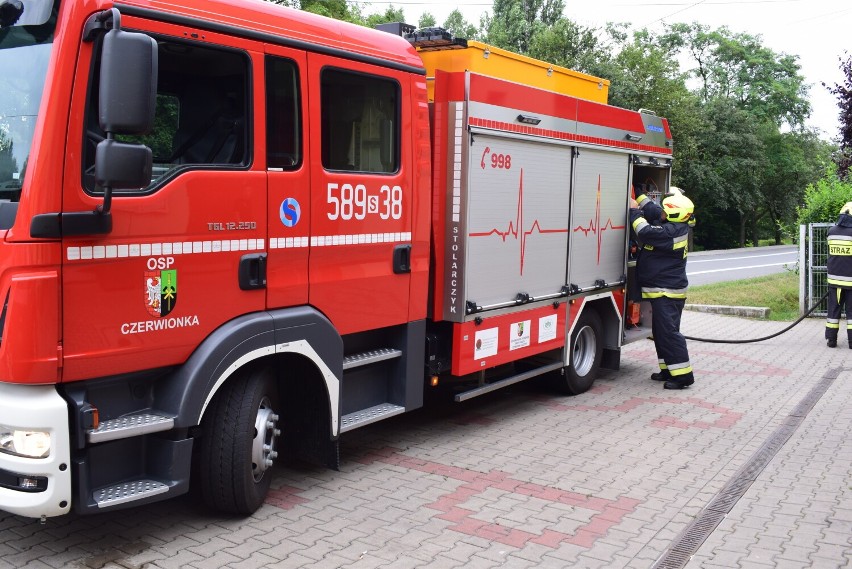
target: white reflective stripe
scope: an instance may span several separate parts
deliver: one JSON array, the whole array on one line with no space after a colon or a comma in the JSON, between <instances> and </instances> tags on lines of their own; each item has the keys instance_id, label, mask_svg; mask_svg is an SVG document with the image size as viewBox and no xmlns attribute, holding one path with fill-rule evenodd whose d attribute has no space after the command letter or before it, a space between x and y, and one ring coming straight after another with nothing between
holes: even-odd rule
<instances>
[{"instance_id":1,"label":"white reflective stripe","mask_svg":"<svg viewBox=\"0 0 852 569\"><path fill-rule=\"evenodd\" d=\"M685 235L681 236L673 238L673 242L675 243L686 242L688 239L688 235Z\"/></svg>"},{"instance_id":2,"label":"white reflective stripe","mask_svg":"<svg viewBox=\"0 0 852 569\"><path fill-rule=\"evenodd\" d=\"M303 248L307 248L309 245L309 237L305 236L306 237L284 238L270 238L269 245L269 249Z\"/></svg>"},{"instance_id":3,"label":"white reflective stripe","mask_svg":"<svg viewBox=\"0 0 852 569\"><path fill-rule=\"evenodd\" d=\"M688 361L684 363L672 364L668 364L668 370L673 371L686 368L690 368L692 364Z\"/></svg>"},{"instance_id":4,"label":"white reflective stripe","mask_svg":"<svg viewBox=\"0 0 852 569\"><path fill-rule=\"evenodd\" d=\"M838 275L828 274L827 279L829 283L833 282L837 282L849 284L852 284L852 276L842 276Z\"/></svg>"},{"instance_id":5,"label":"white reflective stripe","mask_svg":"<svg viewBox=\"0 0 852 569\"><path fill-rule=\"evenodd\" d=\"M384 243L407 242L411 240L411 232L399 232L397 233L385 233L363 234L341 235L311 236L310 241L310 246L333 246Z\"/></svg>"},{"instance_id":6,"label":"white reflective stripe","mask_svg":"<svg viewBox=\"0 0 852 569\"><path fill-rule=\"evenodd\" d=\"M828 237L827 241L829 245L836 242L839 244L842 242L852 242L852 235L833 235Z\"/></svg>"},{"instance_id":7,"label":"white reflective stripe","mask_svg":"<svg viewBox=\"0 0 852 569\"><path fill-rule=\"evenodd\" d=\"M245 239L175 242L128 244L91 246L69 246L66 251L66 261L80 261L160 256L170 256L194 254L212 254L226 252L266 250L266 239ZM411 232L355 234L287 238L274 237L269 240L269 249L302 248L313 246L343 246L382 243L409 242L412 237Z\"/></svg>"},{"instance_id":8,"label":"white reflective stripe","mask_svg":"<svg viewBox=\"0 0 852 569\"><path fill-rule=\"evenodd\" d=\"M638 233L647 226L649 225L645 219L640 217L633 222L633 228L636 233Z\"/></svg>"},{"instance_id":9,"label":"white reflective stripe","mask_svg":"<svg viewBox=\"0 0 852 569\"><path fill-rule=\"evenodd\" d=\"M688 288L680 289L656 288L650 287L642 287L641 290L642 293L647 293L651 294L660 293L669 293L671 294L686 295Z\"/></svg>"},{"instance_id":10,"label":"white reflective stripe","mask_svg":"<svg viewBox=\"0 0 852 569\"><path fill-rule=\"evenodd\" d=\"M827 319L827 323L832 324L837 324L839 323L839 319L835 319L829 318Z\"/></svg>"},{"instance_id":11,"label":"white reflective stripe","mask_svg":"<svg viewBox=\"0 0 852 569\"><path fill-rule=\"evenodd\" d=\"M267 247L265 239L245 239L152 243L74 247L67 247L66 256L67 261L91 260L161 256L170 256L194 254L208 254L235 251L246 251L263 250Z\"/></svg>"}]
</instances>

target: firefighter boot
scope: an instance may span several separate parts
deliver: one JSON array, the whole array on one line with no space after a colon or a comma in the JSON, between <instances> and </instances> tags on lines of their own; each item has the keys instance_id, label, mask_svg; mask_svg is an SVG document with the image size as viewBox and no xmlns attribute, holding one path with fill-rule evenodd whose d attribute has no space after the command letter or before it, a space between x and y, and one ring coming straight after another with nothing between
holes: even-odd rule
<instances>
[{"instance_id":1,"label":"firefighter boot","mask_svg":"<svg viewBox=\"0 0 852 569\"><path fill-rule=\"evenodd\" d=\"M827 341L827 346L830 348L835 348L837 345L837 339L835 338L828 338Z\"/></svg>"},{"instance_id":2,"label":"firefighter boot","mask_svg":"<svg viewBox=\"0 0 852 569\"><path fill-rule=\"evenodd\" d=\"M655 381L667 381L671 379L671 375L667 369L663 369L658 373L651 373L651 379Z\"/></svg>"},{"instance_id":3,"label":"firefighter boot","mask_svg":"<svg viewBox=\"0 0 852 569\"><path fill-rule=\"evenodd\" d=\"M684 389L688 387L694 383L694 377L691 372L680 377L675 378L671 378L664 383L664 389L671 390L677 390Z\"/></svg>"}]
</instances>

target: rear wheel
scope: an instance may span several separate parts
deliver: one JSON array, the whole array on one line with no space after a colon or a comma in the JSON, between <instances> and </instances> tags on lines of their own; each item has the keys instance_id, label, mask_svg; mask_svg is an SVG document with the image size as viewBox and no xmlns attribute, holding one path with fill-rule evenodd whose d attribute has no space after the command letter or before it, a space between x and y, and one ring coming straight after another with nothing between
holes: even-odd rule
<instances>
[{"instance_id":1,"label":"rear wheel","mask_svg":"<svg viewBox=\"0 0 852 569\"><path fill-rule=\"evenodd\" d=\"M592 309L586 308L580 316L572 334L570 348L570 364L563 369L556 382L557 388L564 393L575 395L582 393L591 388L598 374L603 351L602 334L602 325L599 315Z\"/></svg>"},{"instance_id":2,"label":"rear wheel","mask_svg":"<svg viewBox=\"0 0 852 569\"><path fill-rule=\"evenodd\" d=\"M277 455L276 440L280 432L278 428L278 416L275 411L277 403L277 390L268 370L254 370L225 384L216 395L202 420L203 435L199 460L202 498L209 507L222 512L246 515L253 513L263 504L271 482L271 467Z\"/></svg>"}]
</instances>

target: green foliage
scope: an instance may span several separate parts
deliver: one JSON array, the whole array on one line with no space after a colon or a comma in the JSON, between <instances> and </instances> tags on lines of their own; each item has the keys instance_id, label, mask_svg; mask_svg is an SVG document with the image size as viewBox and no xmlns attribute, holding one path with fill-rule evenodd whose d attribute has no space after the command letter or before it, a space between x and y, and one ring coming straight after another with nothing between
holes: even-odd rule
<instances>
[{"instance_id":1,"label":"green foliage","mask_svg":"<svg viewBox=\"0 0 852 569\"><path fill-rule=\"evenodd\" d=\"M478 28L465 20L462 13L457 8L449 14L442 27L457 37L469 39L476 39L479 35Z\"/></svg>"},{"instance_id":2,"label":"green foliage","mask_svg":"<svg viewBox=\"0 0 852 569\"><path fill-rule=\"evenodd\" d=\"M838 175L841 180L849 180L852 167L852 55L847 55L846 59L839 58L841 70L844 76L843 84L836 84L832 87L822 84L837 98L840 111L840 135L839 148L835 157L835 162L838 167Z\"/></svg>"},{"instance_id":3,"label":"green foliage","mask_svg":"<svg viewBox=\"0 0 852 569\"><path fill-rule=\"evenodd\" d=\"M485 17L483 23L485 41L495 46L525 55L529 53L534 36L552 25L561 18L565 7L564 0L494 0L493 7L493 16Z\"/></svg>"},{"instance_id":4,"label":"green foliage","mask_svg":"<svg viewBox=\"0 0 852 569\"><path fill-rule=\"evenodd\" d=\"M843 205L847 202L852 201L852 181L842 181L837 174L836 166L831 166L821 179L805 188L804 205L798 209L798 224L821 223L831 223L835 222Z\"/></svg>"},{"instance_id":5,"label":"green foliage","mask_svg":"<svg viewBox=\"0 0 852 569\"><path fill-rule=\"evenodd\" d=\"M417 28L424 28L435 27L437 24L435 16L429 12L424 12L418 21Z\"/></svg>"},{"instance_id":6,"label":"green foliage","mask_svg":"<svg viewBox=\"0 0 852 569\"><path fill-rule=\"evenodd\" d=\"M367 27L375 29L376 25L386 23L405 22L405 17L402 8L395 8L391 3L383 14L373 14L366 17L364 24Z\"/></svg>"},{"instance_id":7,"label":"green foliage","mask_svg":"<svg viewBox=\"0 0 852 569\"><path fill-rule=\"evenodd\" d=\"M609 51L598 38L594 29L581 26L565 18L559 18L552 26L542 29L531 38L528 56L574 70L600 76L598 72L610 59Z\"/></svg>"}]
</instances>

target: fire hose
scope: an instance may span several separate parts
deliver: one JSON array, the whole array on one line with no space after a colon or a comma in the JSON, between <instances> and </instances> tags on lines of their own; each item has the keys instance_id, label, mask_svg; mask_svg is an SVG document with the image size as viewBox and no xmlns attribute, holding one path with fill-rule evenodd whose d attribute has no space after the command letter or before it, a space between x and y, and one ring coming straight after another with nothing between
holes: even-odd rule
<instances>
[{"instance_id":1,"label":"fire hose","mask_svg":"<svg viewBox=\"0 0 852 569\"><path fill-rule=\"evenodd\" d=\"M788 331L797 325L811 314L828 296L828 292L825 293L807 312L787 327L771 335L755 339L737 340L708 339L685 336L683 337L688 340L711 343L718 343L737 344L757 342L770 339L780 335Z\"/></svg>"}]
</instances>

